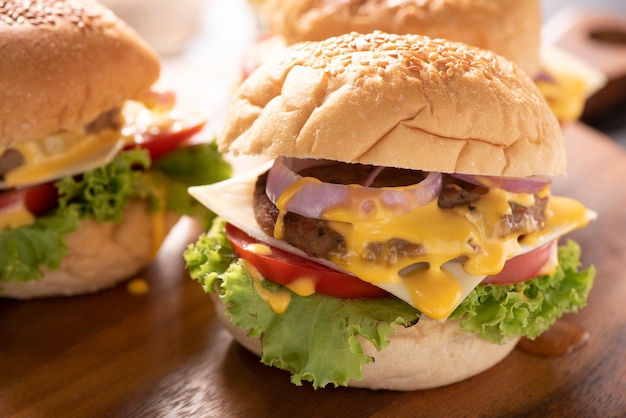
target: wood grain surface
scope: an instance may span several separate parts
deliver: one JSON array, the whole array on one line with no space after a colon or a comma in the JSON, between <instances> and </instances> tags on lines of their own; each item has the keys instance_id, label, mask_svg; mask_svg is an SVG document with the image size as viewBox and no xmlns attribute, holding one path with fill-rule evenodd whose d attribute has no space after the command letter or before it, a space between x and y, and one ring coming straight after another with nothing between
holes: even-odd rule
<instances>
[{"instance_id":1,"label":"wood grain surface","mask_svg":"<svg viewBox=\"0 0 626 418\"><path fill-rule=\"evenodd\" d=\"M565 130L569 159L569 176L555 182L554 192L575 197L600 213L597 221L571 235L583 248L583 263L597 266L597 279L587 307L579 313L561 319L590 331L589 343L569 355L558 357L535 356L518 349L496 367L470 379L447 387L417 392L374 391L344 388L313 389L293 386L284 372L261 365L257 359L235 343L216 321L211 301L198 284L187 277L180 254L200 231L191 221L182 220L155 261L143 274L151 287L146 295L132 295L124 285L94 295L23 302L0 299L0 417L149 417L174 416L225 417L334 416L513 417L517 416L616 417L626 414L626 219L626 153L609 139L577 122Z\"/></svg>"}]
</instances>

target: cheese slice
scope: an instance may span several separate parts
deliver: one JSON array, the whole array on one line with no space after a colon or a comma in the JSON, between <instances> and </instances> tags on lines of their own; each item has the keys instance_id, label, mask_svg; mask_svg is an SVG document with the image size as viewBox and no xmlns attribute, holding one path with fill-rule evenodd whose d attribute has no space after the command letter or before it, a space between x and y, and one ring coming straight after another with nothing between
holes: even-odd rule
<instances>
[{"instance_id":1,"label":"cheese slice","mask_svg":"<svg viewBox=\"0 0 626 418\"><path fill-rule=\"evenodd\" d=\"M33 223L35 219L34 215L26 208L24 200L20 199L9 205L4 207L0 211L0 231L16 227Z\"/></svg>"},{"instance_id":2,"label":"cheese slice","mask_svg":"<svg viewBox=\"0 0 626 418\"><path fill-rule=\"evenodd\" d=\"M434 319L443 320L448 317L476 286L485 278L487 274L470 274L471 269L455 261L443 260L440 265L425 257L432 271L447 284L442 292L440 286L421 287L422 293L426 292L421 299L415 297L413 286L399 274L399 270L408 271L407 277L412 275L411 268L420 269L420 259L414 266L408 265L392 266L392 275L387 268L381 268L381 274L368 274L363 267L353 260L346 265L340 267L341 261L334 262L324 259L316 259L319 263L349 274L355 271L362 273L355 275L385 290L412 305L426 315ZM271 167L272 161L264 165L222 182L204 186L189 187L189 193L208 208L250 236L286 251L306 257L305 253L284 242L264 233L257 224L253 210L253 192L257 177ZM585 208L579 203L567 198L552 197L553 206L548 217L547 226L541 233L534 233L519 243L509 244L507 259L523 254L541 246L585 224L596 216L594 212ZM364 240L344 225L345 233L348 248L352 247L349 240L355 241L357 246ZM394 223L396 230L404 225L408 228L406 220L396 218L382 221ZM342 214L330 214L329 217L344 216L351 220L350 224L358 224L349 210ZM374 234L374 227L363 233L369 235ZM377 279L386 275L392 279ZM340 222L333 220L330 225ZM493 243L494 248L501 244Z\"/></svg>"},{"instance_id":3,"label":"cheese slice","mask_svg":"<svg viewBox=\"0 0 626 418\"><path fill-rule=\"evenodd\" d=\"M105 165L112 161L124 146L142 143L144 133L156 133L170 130L175 131L182 122L191 115L184 115L171 109L173 103L150 107L145 103L139 101L127 100L121 110L123 125L119 128L109 128L96 132L90 133L81 128L53 133L37 140L12 145L11 148L19 152L25 160L21 165L5 174L4 179L0 178L0 190L49 182L63 177L83 173ZM6 151L0 147L0 156Z\"/></svg>"},{"instance_id":4,"label":"cheese slice","mask_svg":"<svg viewBox=\"0 0 626 418\"><path fill-rule=\"evenodd\" d=\"M12 148L20 152L25 160L24 164L6 174L3 181L0 181L0 190L15 187L20 187L47 182L66 176L85 172L104 165L111 161L126 143L117 130L104 130L100 132L87 135L81 132L63 132L47 136L39 140L15 145Z\"/></svg>"}]
</instances>

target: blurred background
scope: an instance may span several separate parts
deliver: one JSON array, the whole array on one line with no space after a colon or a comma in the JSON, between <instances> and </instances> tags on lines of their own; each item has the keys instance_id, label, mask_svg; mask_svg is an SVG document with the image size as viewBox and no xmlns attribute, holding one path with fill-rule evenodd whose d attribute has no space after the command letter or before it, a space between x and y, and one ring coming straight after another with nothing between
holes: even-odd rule
<instances>
[{"instance_id":1,"label":"blurred background","mask_svg":"<svg viewBox=\"0 0 626 418\"><path fill-rule=\"evenodd\" d=\"M548 19L564 8L573 7L582 7L598 11L617 12L626 13L626 1L622 0L542 0L542 5L544 16Z\"/></svg>"},{"instance_id":2,"label":"blurred background","mask_svg":"<svg viewBox=\"0 0 626 418\"><path fill-rule=\"evenodd\" d=\"M594 99L608 101L615 104L595 112L589 106L593 106L593 102L589 103L585 113L582 118L584 122L606 134L617 141L626 148L626 0L542 0L542 5L546 26L543 37L548 41L554 41L550 37L559 38L564 38L561 43L568 45L578 42L577 35L583 36L576 32L586 29L607 30L611 35L610 42L591 42L587 46L592 52L587 60L590 64L602 67L604 72L608 73L609 83ZM607 52L606 58L596 58L605 48Z\"/></svg>"}]
</instances>

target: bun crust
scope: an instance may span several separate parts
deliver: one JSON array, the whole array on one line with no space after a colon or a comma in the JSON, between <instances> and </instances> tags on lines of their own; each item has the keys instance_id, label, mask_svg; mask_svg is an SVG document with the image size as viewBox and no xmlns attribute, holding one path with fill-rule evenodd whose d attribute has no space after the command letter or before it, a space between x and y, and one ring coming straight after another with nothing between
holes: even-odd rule
<instances>
[{"instance_id":1,"label":"bun crust","mask_svg":"<svg viewBox=\"0 0 626 418\"><path fill-rule=\"evenodd\" d=\"M52 0L19 1L8 0L0 9L0 147L6 147L17 142L29 141L60 130L85 126L102 113L120 105L124 100L135 97L147 90L158 79L160 67L157 56L138 35L104 6L89 0L69 0L61 2Z\"/></svg>"},{"instance_id":2,"label":"bun crust","mask_svg":"<svg viewBox=\"0 0 626 418\"><path fill-rule=\"evenodd\" d=\"M348 382L350 387L404 391L428 389L447 385L467 379L492 367L505 358L514 348L519 339L513 339L502 345L490 343L482 340L475 334L462 331L457 321L440 322L423 318L415 325L408 328L396 326L397 334L390 337L390 344L378 353L369 341L361 339L361 344L365 353L374 358L373 362L366 364L363 368L364 380ZM249 337L245 331L233 325L224 314L225 307L217 295L210 293L215 305L217 318L241 345L256 355L260 357L262 352L260 339Z\"/></svg>"},{"instance_id":3,"label":"bun crust","mask_svg":"<svg viewBox=\"0 0 626 418\"><path fill-rule=\"evenodd\" d=\"M135 200L125 209L121 223L101 223L91 220L82 220L76 232L66 235L67 255L62 261L59 269L52 271L44 271L43 278L36 281L3 283L0 297L23 299L58 296L69 296L96 292L102 289L109 288L122 281L130 278L152 261L153 257L154 227L148 209L147 201ZM168 214L163 218L163 227L166 234L179 219L178 215Z\"/></svg>"},{"instance_id":4,"label":"bun crust","mask_svg":"<svg viewBox=\"0 0 626 418\"><path fill-rule=\"evenodd\" d=\"M519 64L528 74L533 75L539 71L540 57L540 35L542 19L539 0L471 0L400 0L392 1L370 0L351 0L338 2L334 0L265 0L260 7L262 19L271 31L282 35L288 44L304 41L318 41L353 31L365 33L375 30L400 34L418 34L463 42L493 51Z\"/></svg>"},{"instance_id":5,"label":"bun crust","mask_svg":"<svg viewBox=\"0 0 626 418\"><path fill-rule=\"evenodd\" d=\"M392 35L377 31L370 34L351 33L322 41L296 44L287 49L281 59L261 67L245 80L232 99L224 128L217 140L221 150L235 153L324 159L432 171L519 177L563 174L566 165L562 134L558 122L532 80L515 64L491 52L459 43L415 35Z\"/></svg>"}]
</instances>

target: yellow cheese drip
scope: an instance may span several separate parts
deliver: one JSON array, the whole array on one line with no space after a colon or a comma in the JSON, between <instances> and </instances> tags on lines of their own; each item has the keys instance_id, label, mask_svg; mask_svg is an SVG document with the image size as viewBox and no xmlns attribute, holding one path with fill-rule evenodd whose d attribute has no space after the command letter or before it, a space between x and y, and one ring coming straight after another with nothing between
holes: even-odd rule
<instances>
[{"instance_id":1,"label":"yellow cheese drip","mask_svg":"<svg viewBox=\"0 0 626 418\"><path fill-rule=\"evenodd\" d=\"M315 280L311 278L305 277L300 277L285 286L295 293L300 296L309 296L315 293Z\"/></svg>"},{"instance_id":2,"label":"yellow cheese drip","mask_svg":"<svg viewBox=\"0 0 626 418\"><path fill-rule=\"evenodd\" d=\"M279 197L276 202L276 206L279 210L279 214L274 227L274 237L278 239L284 239L284 224L283 220L285 212L285 208L289 202L300 189L303 186L307 183L315 182L320 183L318 179L310 177L303 177L298 179L288 186Z\"/></svg>"},{"instance_id":3,"label":"yellow cheese drip","mask_svg":"<svg viewBox=\"0 0 626 418\"><path fill-rule=\"evenodd\" d=\"M11 208L5 208L0 215L0 231L4 229L17 227L25 225L29 225L33 223L35 219L34 215L23 205L23 201Z\"/></svg>"},{"instance_id":4,"label":"yellow cheese drip","mask_svg":"<svg viewBox=\"0 0 626 418\"><path fill-rule=\"evenodd\" d=\"M252 243L245 246L245 250L250 252L253 253L261 255L270 255L272 252L270 247L264 244L258 243Z\"/></svg>"},{"instance_id":5,"label":"yellow cheese drip","mask_svg":"<svg viewBox=\"0 0 626 418\"><path fill-rule=\"evenodd\" d=\"M538 231L525 235L520 242L526 245L533 245L540 241L541 237L552 231L564 225L572 225L572 229L582 228L587 225L589 221L588 210L583 204L571 198L559 196L551 196L546 214L546 224L543 230Z\"/></svg>"},{"instance_id":6,"label":"yellow cheese drip","mask_svg":"<svg viewBox=\"0 0 626 418\"><path fill-rule=\"evenodd\" d=\"M119 150L123 144L118 131L112 130L104 130L96 134L85 135L81 132L64 132L46 137L38 141L16 144L13 148L19 151L25 158L24 164L6 174L4 181L5 186L14 186L37 183L60 177L59 173L65 175L67 171L77 166L83 166L87 169L93 169L108 162Z\"/></svg>"},{"instance_id":7,"label":"yellow cheese drip","mask_svg":"<svg viewBox=\"0 0 626 418\"><path fill-rule=\"evenodd\" d=\"M289 305L291 300L291 293L287 290L282 290L276 293L274 293L266 289L262 286L261 281L263 278L259 271L250 263L245 262L246 269L260 298L269 305L272 310L277 314L281 314L285 312Z\"/></svg>"},{"instance_id":8,"label":"yellow cheese drip","mask_svg":"<svg viewBox=\"0 0 626 418\"><path fill-rule=\"evenodd\" d=\"M156 258L159 250L166 236L165 225L165 213L163 209L159 209L157 212L150 214L150 219L152 227L152 238L151 259ZM159 206L161 208L164 206Z\"/></svg>"},{"instance_id":9,"label":"yellow cheese drip","mask_svg":"<svg viewBox=\"0 0 626 418\"><path fill-rule=\"evenodd\" d=\"M553 72L549 75L554 78L554 81L544 81L540 80L536 81L536 85L548 103L552 111L560 122L567 122L575 120L579 118L583 111L586 98L586 86L582 79L575 75L562 72L558 73Z\"/></svg>"},{"instance_id":10,"label":"yellow cheese drip","mask_svg":"<svg viewBox=\"0 0 626 418\"><path fill-rule=\"evenodd\" d=\"M388 208L379 201L369 199L368 205L363 205L356 192L346 205L326 209L322 215L332 228L343 235L346 243L346 253L340 256L328 256L334 263L367 282L380 285L402 283L416 308L433 319L444 319L460 304L462 285L443 265L460 257L466 259L462 267L469 275L484 276L495 274L501 271L506 261L520 252L519 237L525 232L504 233L503 217L511 213L510 202L531 207L535 202L535 195L528 193L512 193L494 187L470 206L461 206L450 209L439 209L436 200L407 212L398 213ZM570 199L551 197L547 211L546 227L542 230L528 235L523 240L531 242L549 234L560 226L574 224L581 226L587 223L586 209L583 205ZM412 257L394 257L389 253L385 262L376 263L365 258L368 243L385 242L393 239L399 239L423 245L423 254ZM278 200L277 205L282 214L289 200L305 181L318 181L305 177L292 184ZM537 194L541 197L549 196L549 186ZM276 230L282 231L282 224Z\"/></svg>"}]
</instances>

